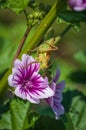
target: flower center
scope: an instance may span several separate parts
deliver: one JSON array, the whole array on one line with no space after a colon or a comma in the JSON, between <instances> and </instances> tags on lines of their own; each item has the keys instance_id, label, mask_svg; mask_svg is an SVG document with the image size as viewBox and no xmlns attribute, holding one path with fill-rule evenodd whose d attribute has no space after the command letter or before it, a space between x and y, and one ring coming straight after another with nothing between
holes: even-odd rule
<instances>
[{"instance_id":1,"label":"flower center","mask_svg":"<svg viewBox=\"0 0 86 130\"><path fill-rule=\"evenodd\" d=\"M28 80L24 80L23 83L23 87L26 88L32 88L33 87L32 82Z\"/></svg>"}]
</instances>

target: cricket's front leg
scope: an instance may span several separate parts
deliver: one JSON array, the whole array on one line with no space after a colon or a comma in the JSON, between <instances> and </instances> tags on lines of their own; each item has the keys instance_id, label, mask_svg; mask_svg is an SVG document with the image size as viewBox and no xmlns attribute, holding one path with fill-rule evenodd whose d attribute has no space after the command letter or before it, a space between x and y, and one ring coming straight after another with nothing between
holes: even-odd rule
<instances>
[{"instance_id":1,"label":"cricket's front leg","mask_svg":"<svg viewBox=\"0 0 86 130\"><path fill-rule=\"evenodd\" d=\"M30 55L38 50L39 47L37 47L31 50L28 49L27 53Z\"/></svg>"}]
</instances>

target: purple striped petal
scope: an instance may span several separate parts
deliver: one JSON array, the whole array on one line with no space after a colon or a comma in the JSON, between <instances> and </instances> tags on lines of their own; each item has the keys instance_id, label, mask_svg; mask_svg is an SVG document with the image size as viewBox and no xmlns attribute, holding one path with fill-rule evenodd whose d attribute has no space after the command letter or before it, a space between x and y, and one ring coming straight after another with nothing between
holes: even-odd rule
<instances>
[{"instance_id":1,"label":"purple striped petal","mask_svg":"<svg viewBox=\"0 0 86 130\"><path fill-rule=\"evenodd\" d=\"M54 95L44 100L46 100L46 101L51 107L55 115L56 119L59 119L60 115L64 114L64 108L61 103L62 99L62 90L64 89L65 85L65 81L62 81L56 84L57 81L59 77L60 71L57 70L55 77L53 79L51 84L50 85L50 86L54 93Z\"/></svg>"},{"instance_id":2,"label":"purple striped petal","mask_svg":"<svg viewBox=\"0 0 86 130\"><path fill-rule=\"evenodd\" d=\"M25 65L30 64L30 63L35 61L33 57L25 54L23 54L22 57L22 63Z\"/></svg>"},{"instance_id":3,"label":"purple striped petal","mask_svg":"<svg viewBox=\"0 0 86 130\"><path fill-rule=\"evenodd\" d=\"M65 111L64 112L64 107L60 104L57 105L52 107L52 111L53 110L55 114L55 118L58 119L60 118L60 115L63 115ZM57 108L58 108L58 109L57 110Z\"/></svg>"},{"instance_id":4,"label":"purple striped petal","mask_svg":"<svg viewBox=\"0 0 86 130\"><path fill-rule=\"evenodd\" d=\"M14 63L14 68L17 68L21 66L22 67L23 66L22 62L18 59L16 59Z\"/></svg>"},{"instance_id":5,"label":"purple striped petal","mask_svg":"<svg viewBox=\"0 0 86 130\"><path fill-rule=\"evenodd\" d=\"M36 99L30 96L30 93L26 92L23 90L21 90L21 87L17 87L15 90L15 95L23 99L27 99L28 100L32 103L34 103L38 104L40 102L39 99L36 98Z\"/></svg>"},{"instance_id":6,"label":"purple striped petal","mask_svg":"<svg viewBox=\"0 0 86 130\"><path fill-rule=\"evenodd\" d=\"M59 78L60 74L60 69L58 68L56 72L56 74L52 81L56 83Z\"/></svg>"}]
</instances>

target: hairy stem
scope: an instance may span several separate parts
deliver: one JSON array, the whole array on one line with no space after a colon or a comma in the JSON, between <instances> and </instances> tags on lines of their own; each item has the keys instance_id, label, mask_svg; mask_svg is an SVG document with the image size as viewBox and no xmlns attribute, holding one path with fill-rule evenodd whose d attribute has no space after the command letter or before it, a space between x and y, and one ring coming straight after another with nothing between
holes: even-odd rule
<instances>
[{"instance_id":1,"label":"hairy stem","mask_svg":"<svg viewBox=\"0 0 86 130\"><path fill-rule=\"evenodd\" d=\"M31 29L27 24L27 26L27 27L23 37L20 43L18 48L14 57L13 62L13 64L15 60L19 55L22 49L28 35ZM25 9L24 12L26 19L27 23L28 23L27 13Z\"/></svg>"},{"instance_id":2,"label":"hairy stem","mask_svg":"<svg viewBox=\"0 0 86 130\"><path fill-rule=\"evenodd\" d=\"M64 34L65 36L67 32L71 29L72 25L68 25L60 35L61 36L57 36L56 39L57 39L55 44L59 43L60 41L64 36Z\"/></svg>"},{"instance_id":3,"label":"hairy stem","mask_svg":"<svg viewBox=\"0 0 86 130\"><path fill-rule=\"evenodd\" d=\"M27 14L26 10L24 10L25 17L26 17L27 24L28 26L28 21Z\"/></svg>"},{"instance_id":4,"label":"hairy stem","mask_svg":"<svg viewBox=\"0 0 86 130\"><path fill-rule=\"evenodd\" d=\"M15 60L19 55L25 42L28 35L30 31L30 28L28 26L21 41L18 48L14 57L13 62L13 64Z\"/></svg>"},{"instance_id":5,"label":"hairy stem","mask_svg":"<svg viewBox=\"0 0 86 130\"><path fill-rule=\"evenodd\" d=\"M60 37L62 37L71 29L72 25L68 25L65 30L61 33Z\"/></svg>"}]
</instances>

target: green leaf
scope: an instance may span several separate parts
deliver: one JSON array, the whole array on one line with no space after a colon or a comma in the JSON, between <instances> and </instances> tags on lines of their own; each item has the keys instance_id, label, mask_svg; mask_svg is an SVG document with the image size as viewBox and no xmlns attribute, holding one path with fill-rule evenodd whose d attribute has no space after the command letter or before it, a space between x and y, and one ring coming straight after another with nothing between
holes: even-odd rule
<instances>
[{"instance_id":1,"label":"green leaf","mask_svg":"<svg viewBox=\"0 0 86 130\"><path fill-rule=\"evenodd\" d=\"M67 119L64 124L64 121L60 120L56 120L55 118L51 118L46 116L47 117L43 116L40 116L40 117L35 124L34 129L32 130L74 130L74 129L73 125L69 116L67 116Z\"/></svg>"},{"instance_id":2,"label":"green leaf","mask_svg":"<svg viewBox=\"0 0 86 130\"><path fill-rule=\"evenodd\" d=\"M9 111L5 113L4 113L1 118L0 121L0 130L5 130L3 129L8 130L12 130L11 125L11 116Z\"/></svg>"},{"instance_id":3,"label":"green leaf","mask_svg":"<svg viewBox=\"0 0 86 130\"><path fill-rule=\"evenodd\" d=\"M86 20L86 12L85 11L83 12L79 12L73 11L65 10L59 14L59 17L69 22L73 22L74 21L78 22L82 21L85 22Z\"/></svg>"},{"instance_id":4,"label":"green leaf","mask_svg":"<svg viewBox=\"0 0 86 130\"><path fill-rule=\"evenodd\" d=\"M72 121L68 121L72 123L71 126L73 125L75 130L85 130L86 126L86 120L85 122L86 114L86 96L82 95L84 94L82 93L77 90L73 90L71 91L66 91L68 92L64 93L64 97L63 100L64 98L63 102L65 109L65 111L69 114L66 116L70 119L67 119Z\"/></svg>"},{"instance_id":5,"label":"green leaf","mask_svg":"<svg viewBox=\"0 0 86 130\"><path fill-rule=\"evenodd\" d=\"M67 112L66 116L67 120L65 123L66 130L75 130L72 119L71 118L69 114Z\"/></svg>"},{"instance_id":6,"label":"green leaf","mask_svg":"<svg viewBox=\"0 0 86 130\"><path fill-rule=\"evenodd\" d=\"M65 130L65 126L61 120L57 120L53 118L41 116L37 121L35 125L33 130ZM70 128L70 130L71 130L71 129Z\"/></svg>"},{"instance_id":7,"label":"green leaf","mask_svg":"<svg viewBox=\"0 0 86 130\"><path fill-rule=\"evenodd\" d=\"M12 10L13 11L18 14L19 13L25 9L28 5L28 3L31 1L29 0L6 0L5 2L0 5L1 10L3 8L8 8Z\"/></svg>"},{"instance_id":8,"label":"green leaf","mask_svg":"<svg viewBox=\"0 0 86 130\"><path fill-rule=\"evenodd\" d=\"M45 104L41 109L41 107L37 109L37 111L40 115L40 117L35 124L34 130L38 129L36 130L38 130L42 128L44 129L42 130L50 130L48 129L53 130L59 130L57 129L62 130L75 130L74 127L72 120L69 114L67 113L66 115L62 115L60 118L60 120L56 120L55 117L54 113L53 112L50 107L46 107Z\"/></svg>"},{"instance_id":9,"label":"green leaf","mask_svg":"<svg viewBox=\"0 0 86 130\"><path fill-rule=\"evenodd\" d=\"M9 101L8 99L7 101L5 96L2 98L0 98L0 130L12 130L11 125L11 117L9 109ZM5 102L4 100L5 98Z\"/></svg>"},{"instance_id":10,"label":"green leaf","mask_svg":"<svg viewBox=\"0 0 86 130\"><path fill-rule=\"evenodd\" d=\"M86 117L86 100L85 102L86 98L85 96L83 100L83 97L82 100L80 96L78 96L74 98L73 101L71 108L72 106L72 112L70 113L71 117L71 118L73 121L74 127L75 125L76 130L85 130L86 126L86 119L85 121Z\"/></svg>"},{"instance_id":11,"label":"green leaf","mask_svg":"<svg viewBox=\"0 0 86 130\"><path fill-rule=\"evenodd\" d=\"M79 27L80 26L80 22L85 22L86 20L86 12L85 11L81 12L69 11L70 10L65 10L59 14L59 18L60 18L65 21L71 24Z\"/></svg>"},{"instance_id":12,"label":"green leaf","mask_svg":"<svg viewBox=\"0 0 86 130\"><path fill-rule=\"evenodd\" d=\"M33 128L34 128L34 126L37 120L39 119L40 115L34 112L35 113L30 113L28 116L28 129Z\"/></svg>"},{"instance_id":13,"label":"green leaf","mask_svg":"<svg viewBox=\"0 0 86 130\"><path fill-rule=\"evenodd\" d=\"M13 130L23 130L28 127L28 112L30 105L30 103L28 102L24 102L23 100L17 99L13 99L15 100L12 100L10 105L11 115L12 129Z\"/></svg>"}]
</instances>

